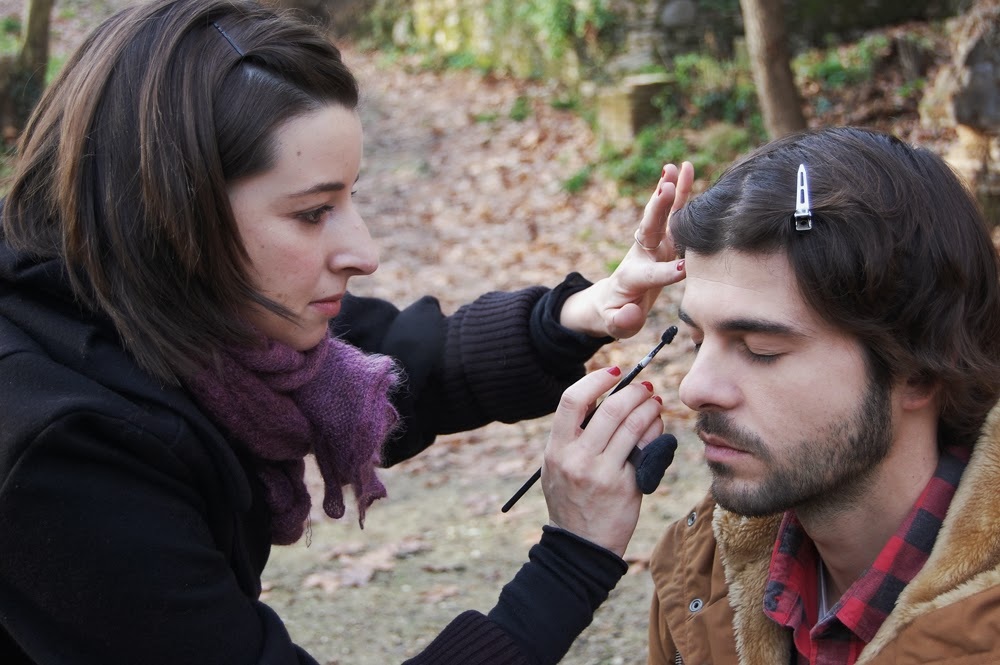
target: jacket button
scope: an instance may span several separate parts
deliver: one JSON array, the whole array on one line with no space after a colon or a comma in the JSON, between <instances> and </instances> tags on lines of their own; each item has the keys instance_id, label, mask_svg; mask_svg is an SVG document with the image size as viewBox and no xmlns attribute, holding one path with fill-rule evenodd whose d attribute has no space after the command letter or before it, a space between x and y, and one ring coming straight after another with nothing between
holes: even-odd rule
<instances>
[{"instance_id":1,"label":"jacket button","mask_svg":"<svg viewBox=\"0 0 1000 665\"><path fill-rule=\"evenodd\" d=\"M703 606L703 601L697 597L690 602L689 607L690 612L694 613L700 611Z\"/></svg>"},{"instance_id":2,"label":"jacket button","mask_svg":"<svg viewBox=\"0 0 1000 665\"><path fill-rule=\"evenodd\" d=\"M686 522L688 527L692 526L695 522L696 518L696 512L693 512L689 514L689 515Z\"/></svg>"}]
</instances>

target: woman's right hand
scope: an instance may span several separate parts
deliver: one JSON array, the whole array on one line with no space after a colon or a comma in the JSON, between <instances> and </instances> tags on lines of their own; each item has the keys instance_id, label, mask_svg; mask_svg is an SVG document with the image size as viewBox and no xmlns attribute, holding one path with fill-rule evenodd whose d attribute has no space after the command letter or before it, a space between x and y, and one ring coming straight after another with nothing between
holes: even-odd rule
<instances>
[{"instance_id":1,"label":"woman's right hand","mask_svg":"<svg viewBox=\"0 0 1000 665\"><path fill-rule=\"evenodd\" d=\"M636 485L635 470L626 459L635 445L643 446L664 432L660 417L661 403L653 394L651 384L636 382L604 399L584 430L580 425L599 397L613 388L622 377L618 367L589 373L566 390L555 413L542 467L542 486L552 524L573 533L622 556L637 524L642 495Z\"/></svg>"}]
</instances>

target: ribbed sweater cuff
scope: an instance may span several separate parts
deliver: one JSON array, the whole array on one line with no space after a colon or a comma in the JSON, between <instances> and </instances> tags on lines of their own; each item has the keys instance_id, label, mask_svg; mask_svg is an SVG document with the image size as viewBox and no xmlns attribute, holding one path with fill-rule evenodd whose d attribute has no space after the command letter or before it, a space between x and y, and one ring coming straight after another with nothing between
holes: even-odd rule
<instances>
[{"instance_id":1,"label":"ribbed sweater cuff","mask_svg":"<svg viewBox=\"0 0 1000 665\"><path fill-rule=\"evenodd\" d=\"M417 656L407 661L405 665L531 665L531 661L527 660L514 640L499 626L480 613L468 610L457 617Z\"/></svg>"},{"instance_id":2,"label":"ribbed sweater cuff","mask_svg":"<svg viewBox=\"0 0 1000 665\"><path fill-rule=\"evenodd\" d=\"M553 376L545 372L529 336L529 321L533 307L547 290L540 286L512 293L492 292L461 308L450 318L446 341L443 382L445 395L449 406L447 419L440 429L440 433L467 430L492 421L513 422L542 416L554 410L563 391L573 379ZM582 364L578 374L584 374Z\"/></svg>"},{"instance_id":3,"label":"ribbed sweater cuff","mask_svg":"<svg viewBox=\"0 0 1000 665\"><path fill-rule=\"evenodd\" d=\"M529 551L529 561L503 589L497 604L488 616L514 638L537 665L556 663L562 658L578 635L591 623L594 612L604 601L628 568L622 559L608 550L561 529L545 526L541 540Z\"/></svg>"},{"instance_id":4,"label":"ribbed sweater cuff","mask_svg":"<svg viewBox=\"0 0 1000 665\"><path fill-rule=\"evenodd\" d=\"M565 301L572 295L589 287L593 284L578 273L574 272L568 275L563 282L545 294L536 304L533 310L530 325L531 340L542 360L542 364L548 372L558 376L572 374L602 346L613 341L612 337L597 338L564 327L560 322L560 314Z\"/></svg>"}]
</instances>

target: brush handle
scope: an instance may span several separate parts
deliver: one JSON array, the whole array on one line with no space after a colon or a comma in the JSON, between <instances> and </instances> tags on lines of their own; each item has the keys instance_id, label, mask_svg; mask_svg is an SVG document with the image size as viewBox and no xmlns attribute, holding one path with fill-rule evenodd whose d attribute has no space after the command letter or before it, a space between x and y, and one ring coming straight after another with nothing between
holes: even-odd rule
<instances>
[{"instance_id":1,"label":"brush handle","mask_svg":"<svg viewBox=\"0 0 1000 665\"><path fill-rule=\"evenodd\" d=\"M534 473L501 508L501 512L505 513L509 511L512 506L540 479L541 473L541 468L538 468Z\"/></svg>"},{"instance_id":2,"label":"brush handle","mask_svg":"<svg viewBox=\"0 0 1000 665\"><path fill-rule=\"evenodd\" d=\"M501 508L501 512L505 513L540 479L541 473L541 467L534 472L534 473ZM646 361L636 365L608 394L608 397L629 385L649 361L656 350L650 354L643 359ZM596 407L588 412L580 426L583 430L588 424L596 411ZM637 452L642 453L636 446L630 455L630 459Z\"/></svg>"}]
</instances>

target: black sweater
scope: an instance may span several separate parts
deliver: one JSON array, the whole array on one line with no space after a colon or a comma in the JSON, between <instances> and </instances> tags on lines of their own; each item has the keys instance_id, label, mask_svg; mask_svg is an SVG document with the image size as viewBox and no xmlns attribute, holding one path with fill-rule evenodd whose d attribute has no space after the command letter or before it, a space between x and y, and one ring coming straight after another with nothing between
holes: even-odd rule
<instances>
[{"instance_id":1,"label":"black sweater","mask_svg":"<svg viewBox=\"0 0 1000 665\"><path fill-rule=\"evenodd\" d=\"M268 514L252 467L181 388L165 388L136 366L105 319L84 314L74 305L55 261L36 264L0 243L0 663L191 664L200 663L316 663L290 639L279 617L259 600L261 574L270 552ZM407 373L406 389L397 398L404 426L385 451L387 464L418 454L438 434L477 427L493 420L510 422L551 412L563 388L583 373L582 363L600 344L559 327L553 316L567 295L587 284L576 275L552 291L538 288L507 294L492 292L445 318L433 298L424 298L402 312L380 300L350 298L333 330L361 348L395 355ZM412 663L552 663L560 658L626 569L620 557L563 532L547 528L521 571L504 589L489 618L475 611L460 614Z\"/></svg>"}]
</instances>

